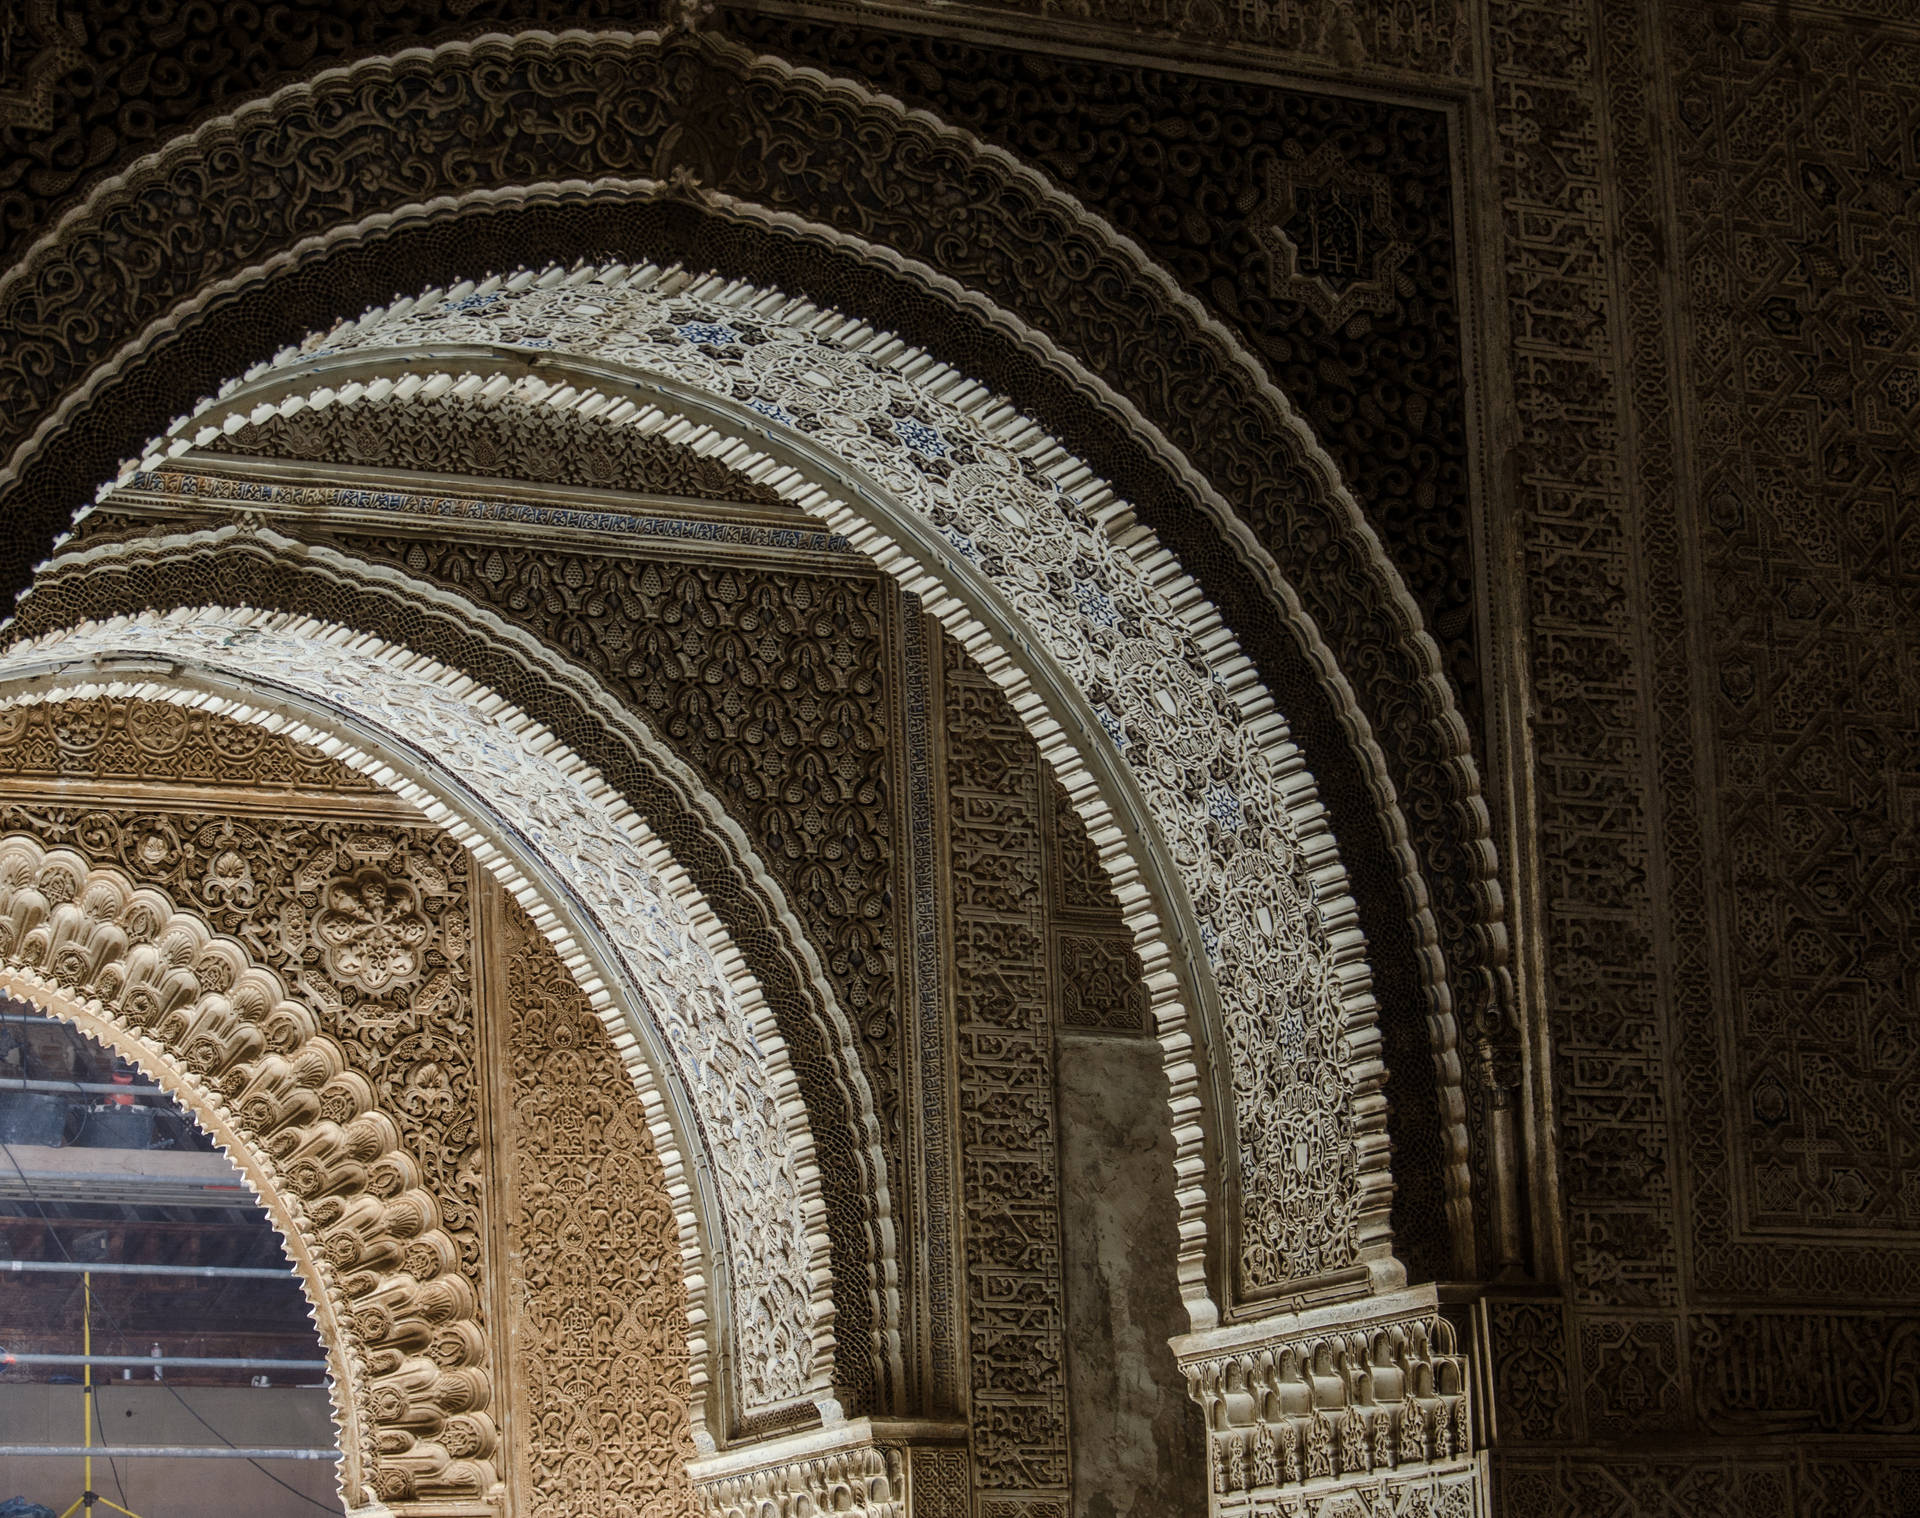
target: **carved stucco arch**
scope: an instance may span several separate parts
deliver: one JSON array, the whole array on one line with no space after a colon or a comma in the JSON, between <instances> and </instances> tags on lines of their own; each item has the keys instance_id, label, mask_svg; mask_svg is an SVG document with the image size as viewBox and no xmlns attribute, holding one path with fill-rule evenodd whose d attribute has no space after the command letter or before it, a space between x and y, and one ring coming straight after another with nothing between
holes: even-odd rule
<instances>
[{"instance_id":1,"label":"carved stucco arch","mask_svg":"<svg viewBox=\"0 0 1920 1518\"><path fill-rule=\"evenodd\" d=\"M650 828L595 772L538 724L474 680L389 642L305 617L221 606L87 622L14 644L0 655L0 705L111 696L195 706L307 742L397 794L464 845L522 904L585 993L636 1081L677 1221L687 1295L693 1435L701 1449L725 1439L737 1421L814 1404L829 1421L841 1412L833 1393L833 1282L811 1132L779 1032L729 936Z\"/></svg>"},{"instance_id":2,"label":"carved stucco arch","mask_svg":"<svg viewBox=\"0 0 1920 1518\"><path fill-rule=\"evenodd\" d=\"M1304 600L1283 607L1348 735L1348 761L1364 772L1399 882L1434 1041L1457 1269L1474 1269L1465 1125L1452 1002L1462 992L1477 1037L1510 1041L1505 930L1485 807L1462 723L1414 604L1330 462L1247 349L1131 241L1015 158L888 96L709 37L576 33L489 37L333 68L210 122L98 185L0 281L0 303L19 336L23 362L1 412L39 430L12 450L5 469L55 470L45 446L96 395L152 364L154 351L217 327L263 272L292 270L326 256L353 221L380 238L446 218L451 200L494 173L503 198L540 203L516 183L526 163L549 161L583 175L549 202L588 203L605 174L660 173L673 161L726 170L708 179L776 208L760 220L778 233L748 245L721 233L730 258L753 264L835 226L846 245L815 262L845 270L870 257L913 305L953 311L970 349L986 334L1001 368L1012 362L1059 407L1113 416L1182 498L1200 500L1236 556L1261 557L1223 500L1278 477L1298 485L1300 563L1333 556L1343 571L1337 592L1289 570ZM617 113L618 130L575 132L541 111L584 91L566 110ZM370 171L281 182L310 149ZM676 207L689 220L734 217L743 204L712 196ZM516 145L499 163L474 157L475 129ZM163 184L195 205L191 229L170 223ZM629 205L646 187L629 179L609 192ZM452 134L464 145L445 164L435 155ZM1255 563L1256 577L1283 602L1282 585ZM752 165L728 156L742 143L761 155ZM958 273L973 290L929 272L930 265ZM1340 806L1358 804L1343 774Z\"/></svg>"},{"instance_id":3,"label":"carved stucco arch","mask_svg":"<svg viewBox=\"0 0 1920 1518\"><path fill-rule=\"evenodd\" d=\"M202 604L220 596L265 610L306 614L321 606L330 620L392 643L430 647L438 659L514 703L601 772L658 830L673 837L677 858L721 917L764 990L787 988L786 1006L776 1010L790 1051L827 1077L800 1068L832 1237L836 1384L856 1405L886 1407L905 1382L895 1193L872 1090L850 1022L807 931L751 840L705 783L644 721L614 698L593 674L486 605L398 570L261 527L164 534L67 550L43 568L13 630L47 632L80 621Z\"/></svg>"},{"instance_id":4,"label":"carved stucco arch","mask_svg":"<svg viewBox=\"0 0 1920 1518\"><path fill-rule=\"evenodd\" d=\"M485 1498L497 1480L494 1379L472 1289L457 1268L457 1252L395 1119L380 1109L372 1087L270 968L159 890L67 848L49 850L29 835L0 837L0 991L73 1023L136 1062L188 1108L236 1164L284 1240L321 1335L342 1458L339 1486L351 1509L372 1514L386 1501Z\"/></svg>"},{"instance_id":5,"label":"carved stucco arch","mask_svg":"<svg viewBox=\"0 0 1920 1518\"><path fill-rule=\"evenodd\" d=\"M1229 1301L1256 1299L1300 1278L1358 1268L1386 1286L1402 1278L1391 1252L1383 1077L1365 947L1331 831L1286 723L1214 609L1123 500L1008 402L885 332L772 291L645 265L470 282L368 313L255 368L182 420L146 464L283 409L418 394L491 394L518 383L530 399L601 413L713 456L820 516L918 595L1009 695L1086 823L1137 940L1159 1022L1179 1150L1183 1286L1196 1327L1215 1321L1219 1286ZM1236 1187L1234 1271L1217 1285L1207 1278L1207 1209ZM1209 1177L1204 1107L1230 1114L1225 1162Z\"/></svg>"}]
</instances>

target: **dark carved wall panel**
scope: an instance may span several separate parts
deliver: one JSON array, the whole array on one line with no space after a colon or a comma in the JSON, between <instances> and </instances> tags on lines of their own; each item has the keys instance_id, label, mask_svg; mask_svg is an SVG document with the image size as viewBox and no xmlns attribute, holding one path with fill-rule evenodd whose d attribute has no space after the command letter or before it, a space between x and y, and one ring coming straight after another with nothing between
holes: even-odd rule
<instances>
[{"instance_id":1,"label":"dark carved wall panel","mask_svg":"<svg viewBox=\"0 0 1920 1518\"><path fill-rule=\"evenodd\" d=\"M1335 459L1424 611L1477 737L1480 696L1448 125L1438 111L958 41L728 12L723 28L763 51L856 78L981 136L1044 172L1142 246L1245 341ZM1250 514L1256 528L1272 534L1284 527Z\"/></svg>"},{"instance_id":2,"label":"dark carved wall panel","mask_svg":"<svg viewBox=\"0 0 1920 1518\"><path fill-rule=\"evenodd\" d=\"M536 27L655 24L662 12L654 0L405 0L395 5L366 0L329 4L308 0L272 0L245 6L195 4L190 0L86 0L85 4L46 5L46 25L33 26L35 7L22 7L28 24L15 33L9 12L9 46L0 86L0 253L9 257L93 181L219 109L342 60L415 45L441 36Z\"/></svg>"},{"instance_id":3,"label":"dark carved wall panel","mask_svg":"<svg viewBox=\"0 0 1920 1518\"><path fill-rule=\"evenodd\" d=\"M1912 345L1918 328L1911 226L1920 34L1731 3L1689 13L1622 0L1566 1L1502 11L1500 97L1510 125L1551 121L1553 133L1507 131L1501 183L1509 229L1540 793L1571 1306L1510 1303L1494 1311L1498 1395L1509 1440L1572 1444L1553 1458L1502 1457L1502 1498L1513 1512L1907 1513L1920 1504L1920 1462L1909 1454L1920 1403L1911 1368L1920 1289L1914 1120L1913 821L1920 687L1915 680ZM1662 1461L1579 1445L1686 1430Z\"/></svg>"},{"instance_id":4,"label":"dark carved wall panel","mask_svg":"<svg viewBox=\"0 0 1920 1518\"><path fill-rule=\"evenodd\" d=\"M951 937L973 1450L977 1510L986 1518L1070 1518L1073 1505L1069 1452L1065 1287L1062 1260L1055 1070L1055 1017L1049 988L1043 763L1022 722L1005 697L950 638L943 638L944 733L947 752L946 836L951 866Z\"/></svg>"}]
</instances>

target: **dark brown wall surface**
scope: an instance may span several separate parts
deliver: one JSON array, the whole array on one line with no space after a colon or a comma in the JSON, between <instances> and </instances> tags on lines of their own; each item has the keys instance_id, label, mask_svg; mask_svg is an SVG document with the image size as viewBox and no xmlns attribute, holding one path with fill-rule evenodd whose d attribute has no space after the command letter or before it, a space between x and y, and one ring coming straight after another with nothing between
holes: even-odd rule
<instances>
[{"instance_id":1,"label":"dark brown wall surface","mask_svg":"<svg viewBox=\"0 0 1920 1518\"><path fill-rule=\"evenodd\" d=\"M1658 7L1606 1L1509 9L1495 37L1498 120L1518 123L1520 98L1541 129L1511 138L1501 173L1515 341L1512 363L1534 691L1548 981L1569 1275L1561 1300L1493 1309L1503 1435L1562 1444L1563 1452L1502 1458L1502 1502L1512 1513L1908 1513L1920 1510L1920 1149L1915 1142L1920 1013L1914 966L1920 722L1915 373L1920 35L1894 7L1877 20L1767 6Z\"/></svg>"}]
</instances>

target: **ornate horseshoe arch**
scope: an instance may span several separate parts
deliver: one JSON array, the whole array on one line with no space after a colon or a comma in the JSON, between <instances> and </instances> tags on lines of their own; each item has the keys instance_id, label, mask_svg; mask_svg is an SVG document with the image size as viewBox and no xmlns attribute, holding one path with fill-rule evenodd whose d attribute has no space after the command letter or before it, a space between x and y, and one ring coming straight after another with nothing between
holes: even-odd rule
<instances>
[{"instance_id":1,"label":"ornate horseshoe arch","mask_svg":"<svg viewBox=\"0 0 1920 1518\"><path fill-rule=\"evenodd\" d=\"M69 1021L136 1061L189 1108L234 1160L281 1234L314 1314L327 1359L341 1453L340 1486L351 1509L371 1515L399 1498L479 1497L495 1485L498 1432L491 1411L496 1388L472 1289L455 1267L457 1253L394 1118L379 1108L373 1090L271 968L254 962L242 945L113 867L93 864L72 849L48 850L30 836L0 838L0 990Z\"/></svg>"},{"instance_id":2,"label":"ornate horseshoe arch","mask_svg":"<svg viewBox=\"0 0 1920 1518\"><path fill-rule=\"evenodd\" d=\"M600 1016L638 1087L678 1223L687 1294L695 1445L710 1449L740 1422L812 1404L829 1423L840 1416L833 1390L832 1275L811 1132L779 1032L726 932L653 832L592 770L537 724L477 682L391 644L312 619L229 607L92 622L12 645L0 658L0 705L114 694L196 706L305 741L399 795L460 842L521 901Z\"/></svg>"},{"instance_id":3,"label":"ornate horseshoe arch","mask_svg":"<svg viewBox=\"0 0 1920 1518\"><path fill-rule=\"evenodd\" d=\"M1394 932L1428 998L1457 1268L1473 1270L1476 1229L1469 1195L1466 1114L1451 1003L1460 1001L1478 1042L1507 1040L1504 931L1485 814L1462 726L1416 612L1364 520L1258 363L1128 240L1009 156L882 95L709 38L536 33L459 43L331 70L202 127L97 189L0 287L36 360L11 410L42 430L11 454L29 496L50 488L50 439L176 342L199 353L202 389L215 379L208 355L249 335L235 323L261 279L331 260L351 216L396 249L412 230L452 219L453 200L474 182L446 179L435 146L459 112L414 113L439 86L472 93L475 110L517 146L478 171L499 183L469 198L478 269L514 245L497 213L543 201L513 182L531 151L580 176L544 203L585 210L569 251L649 244L637 223L681 246L709 233L736 265L764 269L793 254L815 290L852 280L867 311L912 309L915 323L959 318L960 344L1044 399L1035 415L1073 414L1077 430L1117 438L1134 499L1163 526L1197 479L1287 518L1281 568L1301 597L1283 619L1298 648L1260 633L1262 671L1289 660L1290 702L1324 702L1348 734L1301 739L1343 751L1319 776L1350 823L1364 810L1403 889ZM405 189L371 180L349 202L253 192L251 164L298 164L323 100L359 125L347 150L369 162L406 162ZM137 209L148 189L180 175L228 234L176 257L99 259L99 238L152 239ZM715 214L723 198L636 202L637 180L595 200L605 175L662 174L691 161L720 188L776 209L753 230ZM621 126L576 142L546 116L579 87ZM344 276L370 298L386 298L389 265L377 259ZM1136 383L1122 377L1141 330L1153 332L1158 363ZM54 289L128 313L104 324L74 318ZM927 266L961 268L999 307L930 279ZM78 429L101 466L126 450L90 420ZM691 100L720 99L707 132L681 129ZM967 196L966 227L956 226L941 185L988 186ZM1211 525L1233 559L1248 557L1228 515ZM972 255L978 237L1018 251L1004 261ZM768 161L755 170L727 142L760 144ZM615 59L622 89L611 99L596 82ZM1331 563L1338 584L1316 585L1314 566ZM173 380L168 404L185 406L192 392ZM815 234L828 225L843 245L829 247ZM301 321L282 300L273 319ZM444 260L415 283L445 276Z\"/></svg>"}]
</instances>

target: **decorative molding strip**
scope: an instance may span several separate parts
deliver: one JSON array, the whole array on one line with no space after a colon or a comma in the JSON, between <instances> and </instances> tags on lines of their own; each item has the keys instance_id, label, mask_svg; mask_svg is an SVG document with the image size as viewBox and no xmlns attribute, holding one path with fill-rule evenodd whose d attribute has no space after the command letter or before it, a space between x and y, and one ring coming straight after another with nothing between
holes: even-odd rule
<instances>
[{"instance_id":1,"label":"decorative molding strip","mask_svg":"<svg viewBox=\"0 0 1920 1518\"><path fill-rule=\"evenodd\" d=\"M1292 1487L1296 1499L1374 1487L1390 1475L1398 1483L1452 1479L1474 1452L1475 1434L1469 1394L1470 1366L1449 1322L1440 1316L1432 1286L1373 1300L1218 1329L1177 1339L1173 1346L1192 1395L1206 1416L1213 1514L1246 1512L1257 1498L1264 1513ZM1398 1506L1375 1506L1362 1512L1399 1512Z\"/></svg>"}]
</instances>

